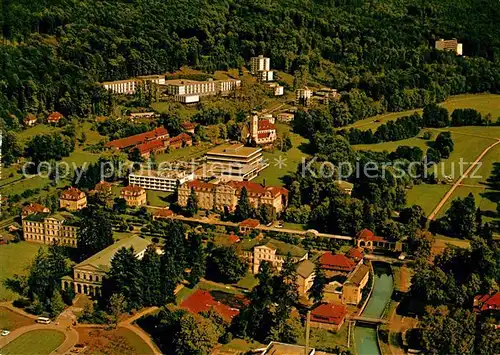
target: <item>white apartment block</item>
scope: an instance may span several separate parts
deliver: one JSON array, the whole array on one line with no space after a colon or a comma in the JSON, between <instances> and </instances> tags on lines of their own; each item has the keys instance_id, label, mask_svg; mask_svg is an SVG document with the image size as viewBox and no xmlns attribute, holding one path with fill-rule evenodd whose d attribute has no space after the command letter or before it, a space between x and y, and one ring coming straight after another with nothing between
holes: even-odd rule
<instances>
[{"instance_id":1,"label":"white apartment block","mask_svg":"<svg viewBox=\"0 0 500 355\"><path fill-rule=\"evenodd\" d=\"M218 177L222 180L249 181L256 177L260 171L266 168L269 164L264 161L261 148L246 147L242 144L225 144L217 147L207 152L205 157L206 161L204 174Z\"/></svg>"},{"instance_id":2,"label":"white apartment block","mask_svg":"<svg viewBox=\"0 0 500 355\"><path fill-rule=\"evenodd\" d=\"M308 106L310 103L311 99L313 95L313 91L311 90L307 87L304 88L296 90L296 103L301 105Z\"/></svg>"},{"instance_id":3,"label":"white apartment block","mask_svg":"<svg viewBox=\"0 0 500 355\"><path fill-rule=\"evenodd\" d=\"M198 95L191 95L188 94L184 95L174 95L173 97L174 101L175 101L186 104L195 103L199 102L200 100L200 96Z\"/></svg>"},{"instance_id":4,"label":"white apartment block","mask_svg":"<svg viewBox=\"0 0 500 355\"><path fill-rule=\"evenodd\" d=\"M110 91L116 94L121 94L130 95L135 93L139 85L146 83L153 83L159 85L165 84L165 75L154 75L152 76L143 76L135 78L124 80L113 81L103 82L102 84L105 89Z\"/></svg>"},{"instance_id":5,"label":"white apartment block","mask_svg":"<svg viewBox=\"0 0 500 355\"><path fill-rule=\"evenodd\" d=\"M167 87L167 94L175 96L190 96L196 95L201 96L205 96L221 94L226 94L236 90L241 86L241 81L236 79L216 80L200 81L180 79L176 79L174 80L168 80L164 83ZM176 100L180 102L180 98Z\"/></svg>"},{"instance_id":6,"label":"white apartment block","mask_svg":"<svg viewBox=\"0 0 500 355\"><path fill-rule=\"evenodd\" d=\"M251 58L251 73L255 75L256 74L261 71L270 71L270 58L259 55L259 56Z\"/></svg>"},{"instance_id":7,"label":"white apartment block","mask_svg":"<svg viewBox=\"0 0 500 355\"><path fill-rule=\"evenodd\" d=\"M129 185L135 185L143 188L147 190L154 190L168 192L174 192L178 186L190 181L194 180L194 173L192 172L177 170L158 171L150 170L145 172L134 173L129 175Z\"/></svg>"}]
</instances>

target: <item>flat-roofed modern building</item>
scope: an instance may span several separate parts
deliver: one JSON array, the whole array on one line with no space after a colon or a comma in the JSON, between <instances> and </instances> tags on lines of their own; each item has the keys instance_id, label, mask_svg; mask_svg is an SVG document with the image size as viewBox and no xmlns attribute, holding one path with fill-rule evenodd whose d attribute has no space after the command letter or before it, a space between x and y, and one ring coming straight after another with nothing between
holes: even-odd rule
<instances>
[{"instance_id":1,"label":"flat-roofed modern building","mask_svg":"<svg viewBox=\"0 0 500 355\"><path fill-rule=\"evenodd\" d=\"M142 172L134 173L129 175L129 184L138 186L148 190L155 190L169 192L175 191L177 187L189 181L194 180L194 174L193 172L177 170L171 170L163 171L149 170Z\"/></svg>"},{"instance_id":2,"label":"flat-roofed modern building","mask_svg":"<svg viewBox=\"0 0 500 355\"><path fill-rule=\"evenodd\" d=\"M49 213L33 213L22 219L23 233L25 241L50 245L55 243L61 245L73 247L77 247L77 242L78 228L76 219L70 213L60 213L52 215Z\"/></svg>"},{"instance_id":3,"label":"flat-roofed modern building","mask_svg":"<svg viewBox=\"0 0 500 355\"><path fill-rule=\"evenodd\" d=\"M246 147L242 144L226 144L217 147L207 152L205 157L207 165L207 169L211 171L214 175L224 180L246 181L251 180L257 176L259 172L266 168L269 164L263 160L262 148Z\"/></svg>"},{"instance_id":4,"label":"flat-roofed modern building","mask_svg":"<svg viewBox=\"0 0 500 355\"><path fill-rule=\"evenodd\" d=\"M132 236L116 242L80 263L74 266L73 271L73 277L69 276L64 276L61 280L63 291L72 287L75 293L80 294L85 294L91 296L100 296L103 278L110 269L112 260L116 253L122 248L133 248L136 258L142 259L147 248L151 243L147 240L138 236Z\"/></svg>"},{"instance_id":5,"label":"flat-roofed modern building","mask_svg":"<svg viewBox=\"0 0 500 355\"><path fill-rule=\"evenodd\" d=\"M241 86L241 81L236 79L213 80L201 81L182 79L176 79L172 80L168 80L165 82L167 94L174 96L176 101L184 102L187 103L199 101L199 96L205 96L221 94L224 95L236 90ZM186 96L185 100L181 97ZM198 96L198 100L196 100L196 96Z\"/></svg>"},{"instance_id":6,"label":"flat-roofed modern building","mask_svg":"<svg viewBox=\"0 0 500 355\"><path fill-rule=\"evenodd\" d=\"M260 71L270 71L270 58L259 55L259 56L251 58L251 73L255 75L256 74Z\"/></svg>"},{"instance_id":7,"label":"flat-roofed modern building","mask_svg":"<svg viewBox=\"0 0 500 355\"><path fill-rule=\"evenodd\" d=\"M117 94L134 94L136 91L138 86L142 84L154 84L161 85L165 84L165 75L152 75L150 76L142 76L135 78L123 80L112 81L108 81L101 83L105 89Z\"/></svg>"}]
</instances>

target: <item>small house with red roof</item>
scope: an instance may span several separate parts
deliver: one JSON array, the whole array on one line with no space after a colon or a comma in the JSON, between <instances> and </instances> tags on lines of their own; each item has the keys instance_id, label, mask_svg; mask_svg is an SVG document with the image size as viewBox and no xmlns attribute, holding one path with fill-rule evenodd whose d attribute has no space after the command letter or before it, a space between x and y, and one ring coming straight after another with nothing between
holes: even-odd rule
<instances>
[{"instance_id":1,"label":"small house with red roof","mask_svg":"<svg viewBox=\"0 0 500 355\"><path fill-rule=\"evenodd\" d=\"M22 219L30 215L40 213L51 213L50 209L38 203L31 203L22 207L21 216Z\"/></svg>"},{"instance_id":2,"label":"small house with red roof","mask_svg":"<svg viewBox=\"0 0 500 355\"><path fill-rule=\"evenodd\" d=\"M231 307L221 302L216 300L209 291L200 290L196 290L195 292L181 303L180 307L192 313L198 314L198 313L210 311L212 309L223 318L227 321L230 322L235 316L239 314L239 309Z\"/></svg>"},{"instance_id":3,"label":"small house with red roof","mask_svg":"<svg viewBox=\"0 0 500 355\"><path fill-rule=\"evenodd\" d=\"M172 149L177 149L188 146L192 146L193 143L191 135L190 135L186 133L182 133L172 138L170 138L170 142L169 142L171 150Z\"/></svg>"},{"instance_id":4,"label":"small house with red roof","mask_svg":"<svg viewBox=\"0 0 500 355\"><path fill-rule=\"evenodd\" d=\"M319 261L321 268L326 272L329 277L339 274L347 275L354 270L359 262L356 262L352 259L342 254L335 254L328 252L320 256Z\"/></svg>"},{"instance_id":5,"label":"small house with red roof","mask_svg":"<svg viewBox=\"0 0 500 355\"><path fill-rule=\"evenodd\" d=\"M95 192L105 194L110 194L112 191L112 184L108 182L104 181L101 181L95 185L94 190Z\"/></svg>"},{"instance_id":6,"label":"small house with red roof","mask_svg":"<svg viewBox=\"0 0 500 355\"><path fill-rule=\"evenodd\" d=\"M59 199L61 209L65 209L69 211L77 211L82 209L87 206L87 198L85 193L77 188L71 187L62 192Z\"/></svg>"},{"instance_id":7,"label":"small house with red roof","mask_svg":"<svg viewBox=\"0 0 500 355\"><path fill-rule=\"evenodd\" d=\"M349 250L345 255L356 262L358 262L362 260L364 256L364 252L363 248L355 247L354 247L350 249Z\"/></svg>"},{"instance_id":8,"label":"small house with red roof","mask_svg":"<svg viewBox=\"0 0 500 355\"><path fill-rule=\"evenodd\" d=\"M371 230L367 229L362 229L357 235L355 239L356 246L359 247L371 250L376 249L381 249L398 251L402 251L403 246L401 241L393 242L389 241L382 237L375 235Z\"/></svg>"},{"instance_id":9,"label":"small house with red roof","mask_svg":"<svg viewBox=\"0 0 500 355\"><path fill-rule=\"evenodd\" d=\"M253 115L251 119L250 126L250 138L256 142L256 144L269 144L274 142L277 138L276 127L273 123L266 119L260 120L257 115Z\"/></svg>"},{"instance_id":10,"label":"small house with red roof","mask_svg":"<svg viewBox=\"0 0 500 355\"><path fill-rule=\"evenodd\" d=\"M248 218L243 221L239 223L239 229L240 233L245 234L249 233L260 225L260 224L259 220L255 219Z\"/></svg>"},{"instance_id":11,"label":"small house with red roof","mask_svg":"<svg viewBox=\"0 0 500 355\"><path fill-rule=\"evenodd\" d=\"M53 112L48 116L47 121L50 124L55 124L59 123L60 120L65 117L60 113L58 112Z\"/></svg>"},{"instance_id":12,"label":"small house with red roof","mask_svg":"<svg viewBox=\"0 0 500 355\"><path fill-rule=\"evenodd\" d=\"M345 306L339 304L327 303L322 303L311 311L311 315L310 322L311 327L321 328L335 331L339 331L344 323L347 312Z\"/></svg>"},{"instance_id":13,"label":"small house with red roof","mask_svg":"<svg viewBox=\"0 0 500 355\"><path fill-rule=\"evenodd\" d=\"M154 213L153 218L153 220L168 219L173 217L174 215L173 211L167 208L161 208L163 209L159 209Z\"/></svg>"},{"instance_id":14,"label":"small house with red roof","mask_svg":"<svg viewBox=\"0 0 500 355\"><path fill-rule=\"evenodd\" d=\"M129 185L121 189L120 196L121 198L125 199L127 206L133 207L137 207L146 205L147 201L147 196L146 191L144 188L134 185Z\"/></svg>"},{"instance_id":15,"label":"small house with red roof","mask_svg":"<svg viewBox=\"0 0 500 355\"><path fill-rule=\"evenodd\" d=\"M26 127L31 127L35 125L37 121L37 120L36 116L32 114L28 114L24 119L23 122Z\"/></svg>"},{"instance_id":16,"label":"small house with red roof","mask_svg":"<svg viewBox=\"0 0 500 355\"><path fill-rule=\"evenodd\" d=\"M195 129L197 125L196 123L190 122L184 122L180 124L182 125L181 126L185 132L192 134L196 133L195 132Z\"/></svg>"}]
</instances>

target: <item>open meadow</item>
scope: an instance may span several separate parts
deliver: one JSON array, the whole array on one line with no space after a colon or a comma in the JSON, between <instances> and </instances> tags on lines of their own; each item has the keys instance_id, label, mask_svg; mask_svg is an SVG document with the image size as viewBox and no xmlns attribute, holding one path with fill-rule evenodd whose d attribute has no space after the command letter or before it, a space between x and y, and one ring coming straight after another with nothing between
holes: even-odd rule
<instances>
[{"instance_id":1,"label":"open meadow","mask_svg":"<svg viewBox=\"0 0 500 355\"><path fill-rule=\"evenodd\" d=\"M46 248L46 246L22 241L23 242L0 245L0 259L2 264L0 268L0 301L7 301L14 300L17 296L16 294L9 290L8 291L4 285L4 280L15 275L15 274L22 275L26 273L26 267L30 265L31 260L35 257L40 247L41 248Z\"/></svg>"}]
</instances>

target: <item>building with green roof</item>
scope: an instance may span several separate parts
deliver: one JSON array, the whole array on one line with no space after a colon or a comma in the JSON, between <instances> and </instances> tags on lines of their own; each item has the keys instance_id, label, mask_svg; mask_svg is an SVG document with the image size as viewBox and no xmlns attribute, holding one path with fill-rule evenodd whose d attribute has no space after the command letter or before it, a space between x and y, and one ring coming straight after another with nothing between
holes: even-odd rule
<instances>
[{"instance_id":1,"label":"building with green roof","mask_svg":"<svg viewBox=\"0 0 500 355\"><path fill-rule=\"evenodd\" d=\"M97 296L101 294L102 280L110 269L112 260L115 255L120 249L124 248L128 249L133 247L135 255L138 259L142 259L147 248L151 243L147 240L135 235L118 241L73 267L73 278L66 276L61 279L63 291L72 286L76 294L81 293L91 296Z\"/></svg>"}]
</instances>

